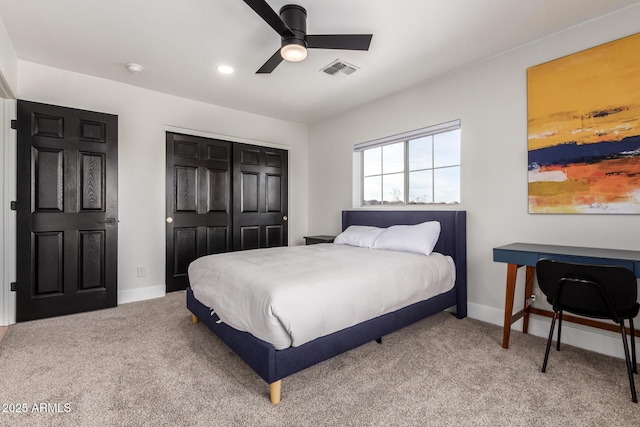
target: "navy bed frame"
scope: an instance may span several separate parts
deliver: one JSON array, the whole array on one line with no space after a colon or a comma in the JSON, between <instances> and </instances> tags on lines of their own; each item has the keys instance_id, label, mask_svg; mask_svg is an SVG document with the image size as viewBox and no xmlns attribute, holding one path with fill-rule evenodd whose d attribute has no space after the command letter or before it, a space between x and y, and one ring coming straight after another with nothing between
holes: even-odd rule
<instances>
[{"instance_id":1,"label":"navy bed frame","mask_svg":"<svg viewBox=\"0 0 640 427\"><path fill-rule=\"evenodd\" d=\"M441 234L434 251L450 256L454 259L456 267L456 283L453 289L443 294L317 339L300 346L277 350L270 344L257 338L246 332L239 331L223 323L216 323L219 319L216 314L211 315L210 309L196 300L191 289L187 288L186 296L188 309L192 312L194 322L201 321L209 328L271 386L271 402L277 404L280 399L280 380L301 370L374 340L378 340L383 336L424 318L456 305L456 317L465 318L467 313L466 230L466 211L415 211L353 210L342 212L342 230L351 225L365 225L383 227L400 224L416 224L427 221L439 221L441 225Z\"/></svg>"}]
</instances>

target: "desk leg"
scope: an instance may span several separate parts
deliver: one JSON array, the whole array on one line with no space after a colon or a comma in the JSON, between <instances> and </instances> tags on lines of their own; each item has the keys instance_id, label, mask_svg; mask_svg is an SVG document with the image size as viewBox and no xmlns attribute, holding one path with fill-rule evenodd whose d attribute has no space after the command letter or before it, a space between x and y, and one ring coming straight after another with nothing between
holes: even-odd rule
<instances>
[{"instance_id":1,"label":"desk leg","mask_svg":"<svg viewBox=\"0 0 640 427\"><path fill-rule=\"evenodd\" d=\"M523 333L528 333L529 315L530 315L529 306L530 303L529 300L531 297L533 290L533 284L535 273L535 266L526 266L526 279L525 283L524 306L525 312L523 322Z\"/></svg>"},{"instance_id":2,"label":"desk leg","mask_svg":"<svg viewBox=\"0 0 640 427\"><path fill-rule=\"evenodd\" d=\"M517 264L508 264L507 270L506 287L506 293L504 315L504 319L503 340L502 347L507 350L509 346L510 333L512 321L513 308L518 266Z\"/></svg>"}]
</instances>

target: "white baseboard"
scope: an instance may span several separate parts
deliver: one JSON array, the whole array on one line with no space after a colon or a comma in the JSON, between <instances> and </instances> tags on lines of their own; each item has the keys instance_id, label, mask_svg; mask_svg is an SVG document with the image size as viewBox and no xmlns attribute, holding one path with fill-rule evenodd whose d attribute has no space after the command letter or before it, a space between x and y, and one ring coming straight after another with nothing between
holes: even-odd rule
<instances>
[{"instance_id":1,"label":"white baseboard","mask_svg":"<svg viewBox=\"0 0 640 427\"><path fill-rule=\"evenodd\" d=\"M624 359L624 352L620 333L616 333L568 322L563 322L562 329L562 343L618 358ZM503 326L504 321L504 312L500 309L494 308L472 303L468 303L468 317L501 326ZM528 333L535 336L547 338L549 333L551 319L531 314L529 324ZM512 330L518 331L522 332L522 319L512 324ZM640 340L636 339L636 350L640 353ZM544 347L541 347L541 355L544 356Z\"/></svg>"},{"instance_id":2,"label":"white baseboard","mask_svg":"<svg viewBox=\"0 0 640 427\"><path fill-rule=\"evenodd\" d=\"M123 304L162 297L166 296L166 289L165 285L160 285L148 287L135 289L119 291L118 294L118 305Z\"/></svg>"}]
</instances>

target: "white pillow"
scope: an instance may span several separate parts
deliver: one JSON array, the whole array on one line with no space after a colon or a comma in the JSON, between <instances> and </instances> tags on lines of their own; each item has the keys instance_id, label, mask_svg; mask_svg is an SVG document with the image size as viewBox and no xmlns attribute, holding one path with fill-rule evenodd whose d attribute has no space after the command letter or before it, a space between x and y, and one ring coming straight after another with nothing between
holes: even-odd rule
<instances>
[{"instance_id":1,"label":"white pillow","mask_svg":"<svg viewBox=\"0 0 640 427\"><path fill-rule=\"evenodd\" d=\"M372 248L377 238L385 229L377 227L367 226L359 226L351 225L334 239L334 244L348 245L352 246L368 248Z\"/></svg>"},{"instance_id":2,"label":"white pillow","mask_svg":"<svg viewBox=\"0 0 640 427\"><path fill-rule=\"evenodd\" d=\"M439 238L441 227L439 221L430 221L415 225L396 225L385 229L377 238L374 245L373 249L384 249L411 252L428 255L432 252Z\"/></svg>"}]
</instances>

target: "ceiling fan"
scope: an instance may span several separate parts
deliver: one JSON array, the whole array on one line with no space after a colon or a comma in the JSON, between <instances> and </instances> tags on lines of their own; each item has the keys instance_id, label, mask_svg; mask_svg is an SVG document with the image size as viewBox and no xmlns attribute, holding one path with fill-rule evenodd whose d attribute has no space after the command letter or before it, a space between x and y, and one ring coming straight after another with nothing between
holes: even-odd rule
<instances>
[{"instance_id":1,"label":"ceiling fan","mask_svg":"<svg viewBox=\"0 0 640 427\"><path fill-rule=\"evenodd\" d=\"M283 6L280 10L279 16L264 0L244 0L255 12L281 36L281 48L274 53L255 74L267 74L272 72L284 59L291 62L303 61L307 55L307 49L317 49L368 50L373 34L346 34L306 35L306 23L307 13L303 7L291 4Z\"/></svg>"}]
</instances>

